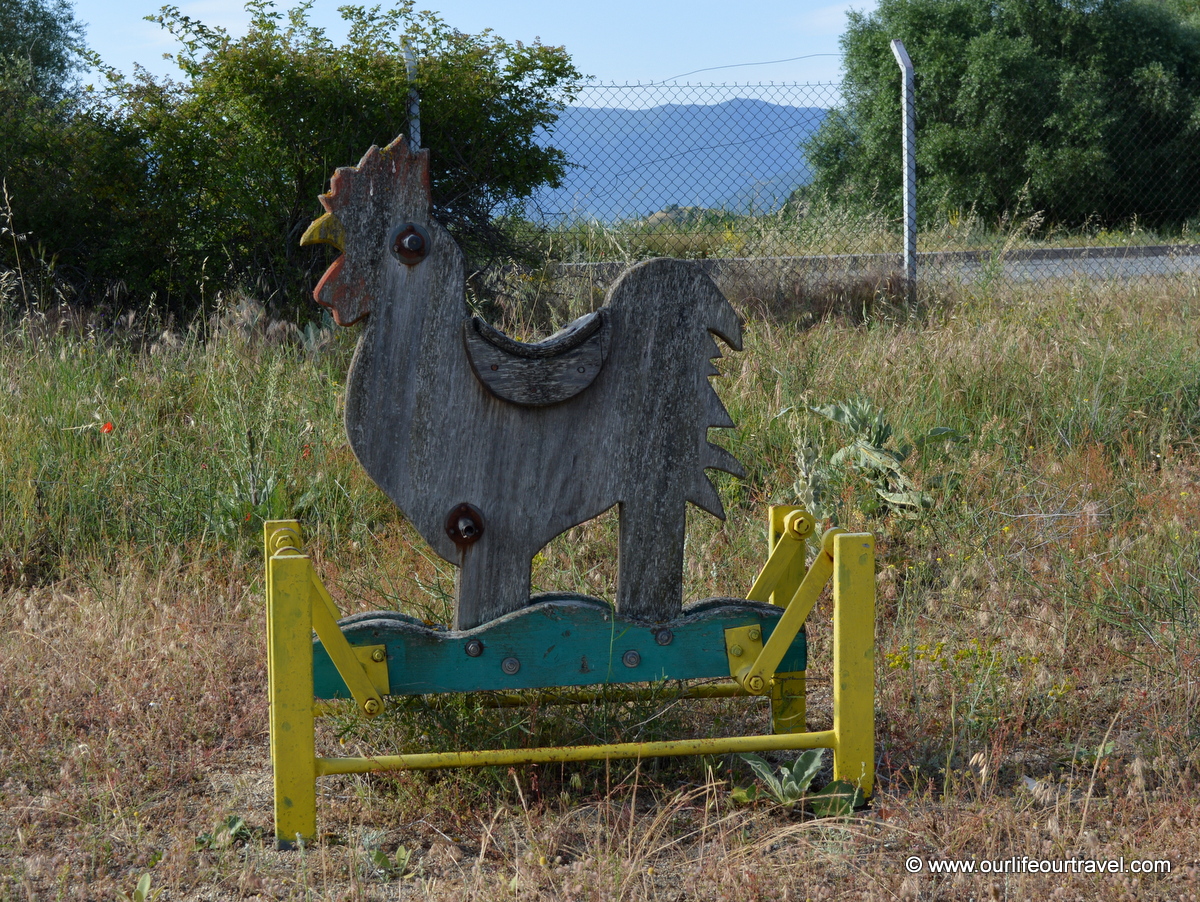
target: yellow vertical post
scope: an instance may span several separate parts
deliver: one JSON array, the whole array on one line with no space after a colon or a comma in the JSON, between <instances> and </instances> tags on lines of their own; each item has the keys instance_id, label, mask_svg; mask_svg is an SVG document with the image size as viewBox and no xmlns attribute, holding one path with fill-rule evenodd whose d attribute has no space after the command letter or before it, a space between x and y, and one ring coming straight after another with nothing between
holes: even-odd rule
<instances>
[{"instance_id":1,"label":"yellow vertical post","mask_svg":"<svg viewBox=\"0 0 1200 902\"><path fill-rule=\"evenodd\" d=\"M312 608L314 597L310 560L289 548L274 554L268 561L268 654L270 710L270 743L274 780L275 829L277 849L291 849L298 840L310 841L316 834L316 775L312 630Z\"/></svg>"},{"instance_id":2,"label":"yellow vertical post","mask_svg":"<svg viewBox=\"0 0 1200 902\"><path fill-rule=\"evenodd\" d=\"M274 536L274 524L270 521L264 521L264 581L267 645L267 663L268 695L269 707L273 694L273 674L274 670L272 648L272 613L273 609L272 598L272 587L273 581L270 563L273 552ZM274 757L274 730L269 728L269 746L272 762Z\"/></svg>"},{"instance_id":3,"label":"yellow vertical post","mask_svg":"<svg viewBox=\"0 0 1200 902\"><path fill-rule=\"evenodd\" d=\"M772 725L774 734L806 732L806 671L796 671L785 673L777 673L772 680L771 691Z\"/></svg>"},{"instance_id":4,"label":"yellow vertical post","mask_svg":"<svg viewBox=\"0 0 1200 902\"><path fill-rule=\"evenodd\" d=\"M805 732L806 728L806 671L776 674L772 680L771 693L772 725L774 734ZM771 603L785 607L796 592L806 573L806 562L804 553L798 553L780 579L770 598ZM784 521L788 514L804 508L787 505L770 505L768 519L768 557L784 532Z\"/></svg>"},{"instance_id":5,"label":"yellow vertical post","mask_svg":"<svg viewBox=\"0 0 1200 902\"><path fill-rule=\"evenodd\" d=\"M866 798L872 794L874 776L874 652L875 610L874 542L871 534L840 534L834 540L833 687L834 779L858 784Z\"/></svg>"},{"instance_id":6,"label":"yellow vertical post","mask_svg":"<svg viewBox=\"0 0 1200 902\"><path fill-rule=\"evenodd\" d=\"M300 524L295 520L271 520L264 522L263 530L264 540L264 571L267 618L267 659L268 697L271 698L271 687L273 670L272 661L272 632L270 615L272 592L272 582L269 563L272 555L285 548L293 548L299 553L302 543ZM273 756L273 732L271 738L271 752Z\"/></svg>"}]
</instances>

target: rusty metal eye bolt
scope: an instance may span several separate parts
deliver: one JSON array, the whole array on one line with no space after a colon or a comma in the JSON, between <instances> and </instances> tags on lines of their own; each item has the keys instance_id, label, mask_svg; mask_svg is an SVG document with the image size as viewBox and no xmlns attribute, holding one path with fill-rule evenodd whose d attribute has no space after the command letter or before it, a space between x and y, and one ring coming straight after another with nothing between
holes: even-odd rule
<instances>
[{"instance_id":1,"label":"rusty metal eye bolt","mask_svg":"<svg viewBox=\"0 0 1200 902\"><path fill-rule=\"evenodd\" d=\"M429 233L420 225L410 222L405 222L393 228L388 240L388 246L391 253L402 263L409 266L414 266L420 263L427 255L431 245Z\"/></svg>"},{"instance_id":2,"label":"rusty metal eye bolt","mask_svg":"<svg viewBox=\"0 0 1200 902\"><path fill-rule=\"evenodd\" d=\"M479 540L482 536L484 526L483 515L475 506L463 502L450 511L445 520L445 530L450 539L460 548L464 548Z\"/></svg>"}]
</instances>

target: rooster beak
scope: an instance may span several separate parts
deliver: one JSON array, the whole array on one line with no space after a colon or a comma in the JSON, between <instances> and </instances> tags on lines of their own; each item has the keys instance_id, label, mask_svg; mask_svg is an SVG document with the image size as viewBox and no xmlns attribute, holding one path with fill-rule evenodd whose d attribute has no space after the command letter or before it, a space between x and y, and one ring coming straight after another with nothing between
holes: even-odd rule
<instances>
[{"instance_id":1,"label":"rooster beak","mask_svg":"<svg viewBox=\"0 0 1200 902\"><path fill-rule=\"evenodd\" d=\"M318 244L328 244L333 246L340 252L344 252L345 246L345 233L343 225L333 213L328 212L313 220L300 239L300 246L308 246Z\"/></svg>"}]
</instances>

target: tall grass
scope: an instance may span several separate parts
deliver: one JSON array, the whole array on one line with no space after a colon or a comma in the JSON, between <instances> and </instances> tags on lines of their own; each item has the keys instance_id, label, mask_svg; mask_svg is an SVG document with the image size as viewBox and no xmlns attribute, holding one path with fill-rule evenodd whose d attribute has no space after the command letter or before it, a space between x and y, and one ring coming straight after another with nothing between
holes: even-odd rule
<instances>
[{"instance_id":1,"label":"tall grass","mask_svg":"<svg viewBox=\"0 0 1200 902\"><path fill-rule=\"evenodd\" d=\"M537 230L514 222L511 227L555 261L571 263L615 261L626 262L657 256L726 260L745 258L902 255L902 222L882 215L877 205L853 206L819 197L791 201L775 211L750 213L692 207L669 208L646 217L605 222L585 220L548 224ZM1097 219L1069 229L1046 220L1044 214L1030 207L1025 192L1003 214L993 220L984 219L973 208L921 216L917 250L932 253L975 252L1005 255L1016 250L1037 248L1134 247L1164 244L1193 244L1197 239L1197 222L1166 230L1148 229L1135 217L1117 226L1102 226Z\"/></svg>"},{"instance_id":2,"label":"tall grass","mask_svg":"<svg viewBox=\"0 0 1200 902\"><path fill-rule=\"evenodd\" d=\"M0 571L19 582L36 582L65 576L83 559L94 558L110 565L129 555L168 555L180 545L215 551L244 539L252 542L265 518L306 511L327 528L358 534L371 519L373 488L357 474L338 426L338 385L344 378L350 342L318 355L306 351L295 330L263 321L262 309L246 301L210 324L201 324L177 334L158 324L141 324L128 317L108 325L42 315L28 315L5 330L0 362L8 388L0 399L5 428L0 436L0 455L8 464L0 481Z\"/></svg>"},{"instance_id":3,"label":"tall grass","mask_svg":"<svg viewBox=\"0 0 1200 902\"><path fill-rule=\"evenodd\" d=\"M849 207L819 199L814 202L792 203L772 212L750 214L698 208L673 208L642 219L629 219L611 223L592 221L566 222L536 233L536 239L553 259L565 262L630 261L656 256L671 256L689 259L894 253L897 247L897 225L876 211Z\"/></svg>"},{"instance_id":4,"label":"tall grass","mask_svg":"<svg viewBox=\"0 0 1200 902\"><path fill-rule=\"evenodd\" d=\"M873 812L832 827L767 807L733 808L728 790L752 778L735 760L658 770L633 764L323 781L321 818L340 839L286 861L269 852L259 546L261 519L296 514L305 524L317 564L345 611L396 606L436 621L447 616L453 572L429 551L354 463L339 418L354 331L297 333L241 298L195 329L30 314L9 319L0 349L0 686L5 687L0 763L0 886L38 898L86 884L129 891L144 871L182 898L195 891L375 899L396 891L362 851L370 843L414 848L421 872L406 885L428 898L659 899L683 887L687 898L988 897L983 878L944 883L904 874L901 855L1169 858L1178 866L1172 881L1021 883L1011 893L1173 899L1194 891L1200 758L1198 594L1200 579L1200 301L1196 284L1175 281L1076 285L935 297L920 311L885 307L806 318L763 313L758 285L728 281L724 290L747 315L745 351L723 357L717 386L739 429L712 435L746 464L747 480L719 476L727 521L691 511L684 579L687 598L744 593L763 557L765 505L797 501L817 463L840 524L878 536L877 695L880 787ZM685 709L592 712L525 707L498 718L466 699L401 704L382 726L337 717L321 727L322 748L470 743L588 735L601 722L616 730L764 725L754 705L698 703ZM829 464L849 434L809 409L849 398L867 399L894 427L894 448L941 425L962 439L917 447L903 460L905 474L934 504L913 518L880 506L867 473ZM534 560L535 585L611 595L616 524L610 515L554 540ZM537 334L563 313L535 309L541 291L595 305L595 285L564 289L547 271L504 299L505 324ZM829 599L810 618L810 726L829 723ZM231 813L247 818L249 836L225 849L195 849L194 837Z\"/></svg>"}]
</instances>

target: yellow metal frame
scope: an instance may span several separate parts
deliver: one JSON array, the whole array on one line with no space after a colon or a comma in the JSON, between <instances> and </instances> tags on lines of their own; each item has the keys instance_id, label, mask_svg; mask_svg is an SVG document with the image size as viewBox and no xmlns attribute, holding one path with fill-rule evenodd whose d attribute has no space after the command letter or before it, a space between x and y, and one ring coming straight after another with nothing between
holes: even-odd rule
<instances>
[{"instance_id":1,"label":"yellow metal frame","mask_svg":"<svg viewBox=\"0 0 1200 902\"><path fill-rule=\"evenodd\" d=\"M617 686L606 686L602 689L570 687L540 691L533 695L510 692L492 694L481 702L484 707L502 708L527 706L534 700L541 705L589 704L601 701L621 702L634 701L674 701L680 699L700 699L746 697L750 695L737 683L732 680L698 684L644 688Z\"/></svg>"},{"instance_id":2,"label":"yellow metal frame","mask_svg":"<svg viewBox=\"0 0 1200 902\"><path fill-rule=\"evenodd\" d=\"M684 690L691 697L766 695L771 698L773 735L509 750L453 751L370 757L325 758L316 756L312 634L314 629L365 717L377 716L388 691L386 666L371 648L351 647L337 626L337 609L304 553L297 521L268 521L265 526L270 751L274 773L276 842L283 849L316 837L316 778L328 775L407 769L422 769L831 748L834 755L834 779L855 783L869 798L874 782L874 545L872 536L829 529L813 564L805 570L803 548L814 527L812 517L799 508L772 506L769 523L770 555L747 597L782 605L786 609L765 645L756 627L728 629L726 646L733 682ZM833 582L833 725L831 730L805 732L805 673L774 672L830 578ZM588 701L600 690L549 690L541 695L549 703ZM520 696L505 696L497 703L513 705Z\"/></svg>"}]
</instances>

